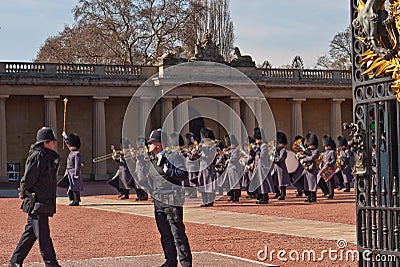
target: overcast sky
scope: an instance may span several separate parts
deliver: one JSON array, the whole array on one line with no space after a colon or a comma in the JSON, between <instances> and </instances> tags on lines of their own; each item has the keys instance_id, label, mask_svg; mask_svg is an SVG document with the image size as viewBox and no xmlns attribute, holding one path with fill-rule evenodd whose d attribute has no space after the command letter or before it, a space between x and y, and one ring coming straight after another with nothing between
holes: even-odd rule
<instances>
[{"instance_id":1,"label":"overcast sky","mask_svg":"<svg viewBox=\"0 0 400 267\"><path fill-rule=\"evenodd\" d=\"M319 56L328 53L330 41L336 33L344 30L350 23L350 0L337 0L333 1L321 0L291 0L287 1L281 0L231 0L231 14L235 29L236 41L235 45L240 48L242 55L251 55L257 63L261 63L265 60L269 60L273 66L278 67L290 63L296 55L300 55L303 59L306 67L312 67ZM40 47L48 37L54 35L63 30L65 24L72 25L73 19L72 10L79 0L0 0L0 61L31 61L35 58Z\"/></svg>"}]
</instances>

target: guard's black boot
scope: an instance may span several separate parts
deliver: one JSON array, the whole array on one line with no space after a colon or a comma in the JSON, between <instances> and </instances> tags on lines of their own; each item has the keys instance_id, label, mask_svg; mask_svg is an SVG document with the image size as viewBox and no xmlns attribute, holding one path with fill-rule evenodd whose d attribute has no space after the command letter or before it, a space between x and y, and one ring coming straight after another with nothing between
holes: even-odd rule
<instances>
[{"instance_id":1,"label":"guard's black boot","mask_svg":"<svg viewBox=\"0 0 400 267\"><path fill-rule=\"evenodd\" d=\"M233 197L232 201L235 202L239 202L239 200L241 193L240 189L234 189L233 192Z\"/></svg>"},{"instance_id":2,"label":"guard's black boot","mask_svg":"<svg viewBox=\"0 0 400 267\"><path fill-rule=\"evenodd\" d=\"M304 191L304 192L307 198L304 202L310 202L311 196L311 192L307 190Z\"/></svg>"},{"instance_id":3,"label":"guard's black boot","mask_svg":"<svg viewBox=\"0 0 400 267\"><path fill-rule=\"evenodd\" d=\"M261 194L260 196L260 200L255 203L257 204L268 204L269 200L269 198L268 194Z\"/></svg>"},{"instance_id":4,"label":"guard's black boot","mask_svg":"<svg viewBox=\"0 0 400 267\"><path fill-rule=\"evenodd\" d=\"M142 196L142 190L140 189L136 189L136 194L137 196L136 201L137 201L141 200Z\"/></svg>"},{"instance_id":5,"label":"guard's black boot","mask_svg":"<svg viewBox=\"0 0 400 267\"><path fill-rule=\"evenodd\" d=\"M316 192L314 191L310 191L310 198L309 202L311 203L312 202L316 202L317 201L316 198Z\"/></svg>"},{"instance_id":6,"label":"guard's black boot","mask_svg":"<svg viewBox=\"0 0 400 267\"><path fill-rule=\"evenodd\" d=\"M148 200L148 195L146 191L142 189L140 189L141 193L141 198L140 199L141 201L145 201Z\"/></svg>"},{"instance_id":7,"label":"guard's black boot","mask_svg":"<svg viewBox=\"0 0 400 267\"><path fill-rule=\"evenodd\" d=\"M286 187L285 186L281 186L280 188L281 190L281 194L279 198L277 199L280 200L285 200L286 194Z\"/></svg>"},{"instance_id":8,"label":"guard's black boot","mask_svg":"<svg viewBox=\"0 0 400 267\"><path fill-rule=\"evenodd\" d=\"M350 192L350 183L345 183L345 188L347 188L343 191L346 192Z\"/></svg>"},{"instance_id":9,"label":"guard's black boot","mask_svg":"<svg viewBox=\"0 0 400 267\"><path fill-rule=\"evenodd\" d=\"M296 197L302 197L303 195L303 190L299 189L297 191Z\"/></svg>"},{"instance_id":10,"label":"guard's black boot","mask_svg":"<svg viewBox=\"0 0 400 267\"><path fill-rule=\"evenodd\" d=\"M281 195L281 193L278 186L274 186L275 197L274 195L273 199L276 199L280 197Z\"/></svg>"}]
</instances>

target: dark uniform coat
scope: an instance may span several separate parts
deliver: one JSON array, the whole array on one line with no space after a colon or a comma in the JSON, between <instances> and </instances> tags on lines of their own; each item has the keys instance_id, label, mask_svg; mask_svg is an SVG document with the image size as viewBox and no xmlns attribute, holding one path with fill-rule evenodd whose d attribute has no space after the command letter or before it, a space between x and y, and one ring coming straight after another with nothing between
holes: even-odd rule
<instances>
[{"instance_id":1,"label":"dark uniform coat","mask_svg":"<svg viewBox=\"0 0 400 267\"><path fill-rule=\"evenodd\" d=\"M289 186L290 184L290 180L289 175L285 161L287 157L287 152L286 148L282 147L283 148L277 148L277 152L274 158L273 174L274 178L274 183L276 183L276 186L282 187L283 186Z\"/></svg>"},{"instance_id":2,"label":"dark uniform coat","mask_svg":"<svg viewBox=\"0 0 400 267\"><path fill-rule=\"evenodd\" d=\"M67 160L66 171L64 177L67 176L69 182L69 186L68 190L75 191L83 191L83 179L81 173L82 160L81 157L79 150L74 150L69 153Z\"/></svg>"},{"instance_id":3,"label":"dark uniform coat","mask_svg":"<svg viewBox=\"0 0 400 267\"><path fill-rule=\"evenodd\" d=\"M150 161L145 159L145 157L144 155L140 155L136 157L135 172L135 180L137 185L136 185L138 189L141 189L142 187L147 188L150 186L147 184L150 165Z\"/></svg>"},{"instance_id":4,"label":"dark uniform coat","mask_svg":"<svg viewBox=\"0 0 400 267\"><path fill-rule=\"evenodd\" d=\"M24 198L21 208L26 212L43 214L51 216L56 212L56 197L57 179L56 179L58 168L58 161L59 155L54 151L43 148L39 146L31 146L25 167L25 173L21 180L20 184L21 192ZM27 196L33 193L37 194L35 201Z\"/></svg>"},{"instance_id":5,"label":"dark uniform coat","mask_svg":"<svg viewBox=\"0 0 400 267\"><path fill-rule=\"evenodd\" d=\"M343 175L343 178L345 183L349 183L352 182L353 178L351 166L351 153L349 149L347 147L344 151L342 150L340 154L341 167L341 171Z\"/></svg>"}]
</instances>

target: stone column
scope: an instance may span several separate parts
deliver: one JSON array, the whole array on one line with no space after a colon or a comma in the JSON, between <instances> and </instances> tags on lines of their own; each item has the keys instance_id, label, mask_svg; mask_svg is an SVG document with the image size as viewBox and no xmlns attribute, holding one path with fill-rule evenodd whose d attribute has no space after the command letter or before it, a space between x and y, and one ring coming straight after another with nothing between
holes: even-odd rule
<instances>
[{"instance_id":1,"label":"stone column","mask_svg":"<svg viewBox=\"0 0 400 267\"><path fill-rule=\"evenodd\" d=\"M173 109L173 102L175 99L175 97L170 97L166 96L168 97L163 97L161 100L161 125L164 130L168 132L170 132L174 131L174 119L172 113L171 113ZM166 120L166 119L169 114L169 119L167 123ZM164 123L164 127L163 125Z\"/></svg>"},{"instance_id":2,"label":"stone column","mask_svg":"<svg viewBox=\"0 0 400 267\"><path fill-rule=\"evenodd\" d=\"M54 133L57 138L57 139L62 140L61 138L57 136L57 122L56 101L61 97L59 96L44 96L45 102L45 126L47 126L53 129Z\"/></svg>"},{"instance_id":3,"label":"stone column","mask_svg":"<svg viewBox=\"0 0 400 267\"><path fill-rule=\"evenodd\" d=\"M342 124L341 105L346 100L344 99L332 99L331 102L331 136L335 141L337 137L337 136L342 135L343 128Z\"/></svg>"},{"instance_id":4,"label":"stone column","mask_svg":"<svg viewBox=\"0 0 400 267\"><path fill-rule=\"evenodd\" d=\"M244 123L246 127L248 134L252 136L253 134L254 129L256 125L256 117L255 119L256 113L256 99L254 98L246 98L246 102L245 114Z\"/></svg>"},{"instance_id":5,"label":"stone column","mask_svg":"<svg viewBox=\"0 0 400 267\"><path fill-rule=\"evenodd\" d=\"M140 100L140 127L139 127L141 137L143 134L147 138L152 130L153 130L152 120L151 111L153 99L152 97L141 97Z\"/></svg>"},{"instance_id":6,"label":"stone column","mask_svg":"<svg viewBox=\"0 0 400 267\"><path fill-rule=\"evenodd\" d=\"M258 99L255 103L255 114L259 121L256 120L255 123L256 126L259 127L261 126L262 120L262 100ZM253 134L254 129L252 129L250 133L251 137Z\"/></svg>"},{"instance_id":7,"label":"stone column","mask_svg":"<svg viewBox=\"0 0 400 267\"><path fill-rule=\"evenodd\" d=\"M188 132L190 131L189 124L189 110L188 103L184 103L187 101L191 99L191 97L189 96L178 96L177 101L177 105L182 105L181 109L179 109L183 112L179 112L175 115L177 115L176 120L176 125L175 130L176 132L181 129L177 129L183 126L182 130L180 132L183 136Z\"/></svg>"},{"instance_id":8,"label":"stone column","mask_svg":"<svg viewBox=\"0 0 400 267\"><path fill-rule=\"evenodd\" d=\"M93 158L107 154L106 143L106 127L105 106L105 102L109 97L93 97L94 102L93 123ZM95 176L95 180L104 180L108 179L107 170L107 166L106 161L101 161L101 162L93 164L93 173Z\"/></svg>"},{"instance_id":9,"label":"stone column","mask_svg":"<svg viewBox=\"0 0 400 267\"><path fill-rule=\"evenodd\" d=\"M7 95L0 95L0 182L8 182L7 169L7 148L6 129L6 113L5 104L6 100L10 97Z\"/></svg>"},{"instance_id":10,"label":"stone column","mask_svg":"<svg viewBox=\"0 0 400 267\"><path fill-rule=\"evenodd\" d=\"M302 117L303 119L302 112L302 103L306 101L306 99L292 99L291 102L291 139L295 139L293 138L297 135L299 135L303 136L304 135L303 130L303 122Z\"/></svg>"},{"instance_id":11,"label":"stone column","mask_svg":"<svg viewBox=\"0 0 400 267\"><path fill-rule=\"evenodd\" d=\"M236 116L233 112L235 112L239 117L240 118L241 113L240 106L241 98L237 97L231 97L229 101L229 105L231 109L232 113L229 114L229 119L230 123L228 131L234 133L241 133L241 120L238 120ZM241 140L241 136L236 136L238 140Z\"/></svg>"}]
</instances>

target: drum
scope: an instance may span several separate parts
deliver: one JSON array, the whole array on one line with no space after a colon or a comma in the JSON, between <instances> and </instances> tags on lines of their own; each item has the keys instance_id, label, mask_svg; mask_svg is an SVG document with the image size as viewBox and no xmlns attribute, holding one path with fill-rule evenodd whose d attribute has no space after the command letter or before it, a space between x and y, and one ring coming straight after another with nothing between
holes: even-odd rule
<instances>
[{"instance_id":1,"label":"drum","mask_svg":"<svg viewBox=\"0 0 400 267\"><path fill-rule=\"evenodd\" d=\"M326 168L321 171L321 176L326 182L330 181L339 170L340 169L334 168L333 168L329 166L329 167Z\"/></svg>"},{"instance_id":2,"label":"drum","mask_svg":"<svg viewBox=\"0 0 400 267\"><path fill-rule=\"evenodd\" d=\"M296 173L295 172L299 166L300 163L299 162L296 158L296 154L292 151L288 150L287 153L287 157L285 161L289 175L290 174Z\"/></svg>"}]
</instances>

